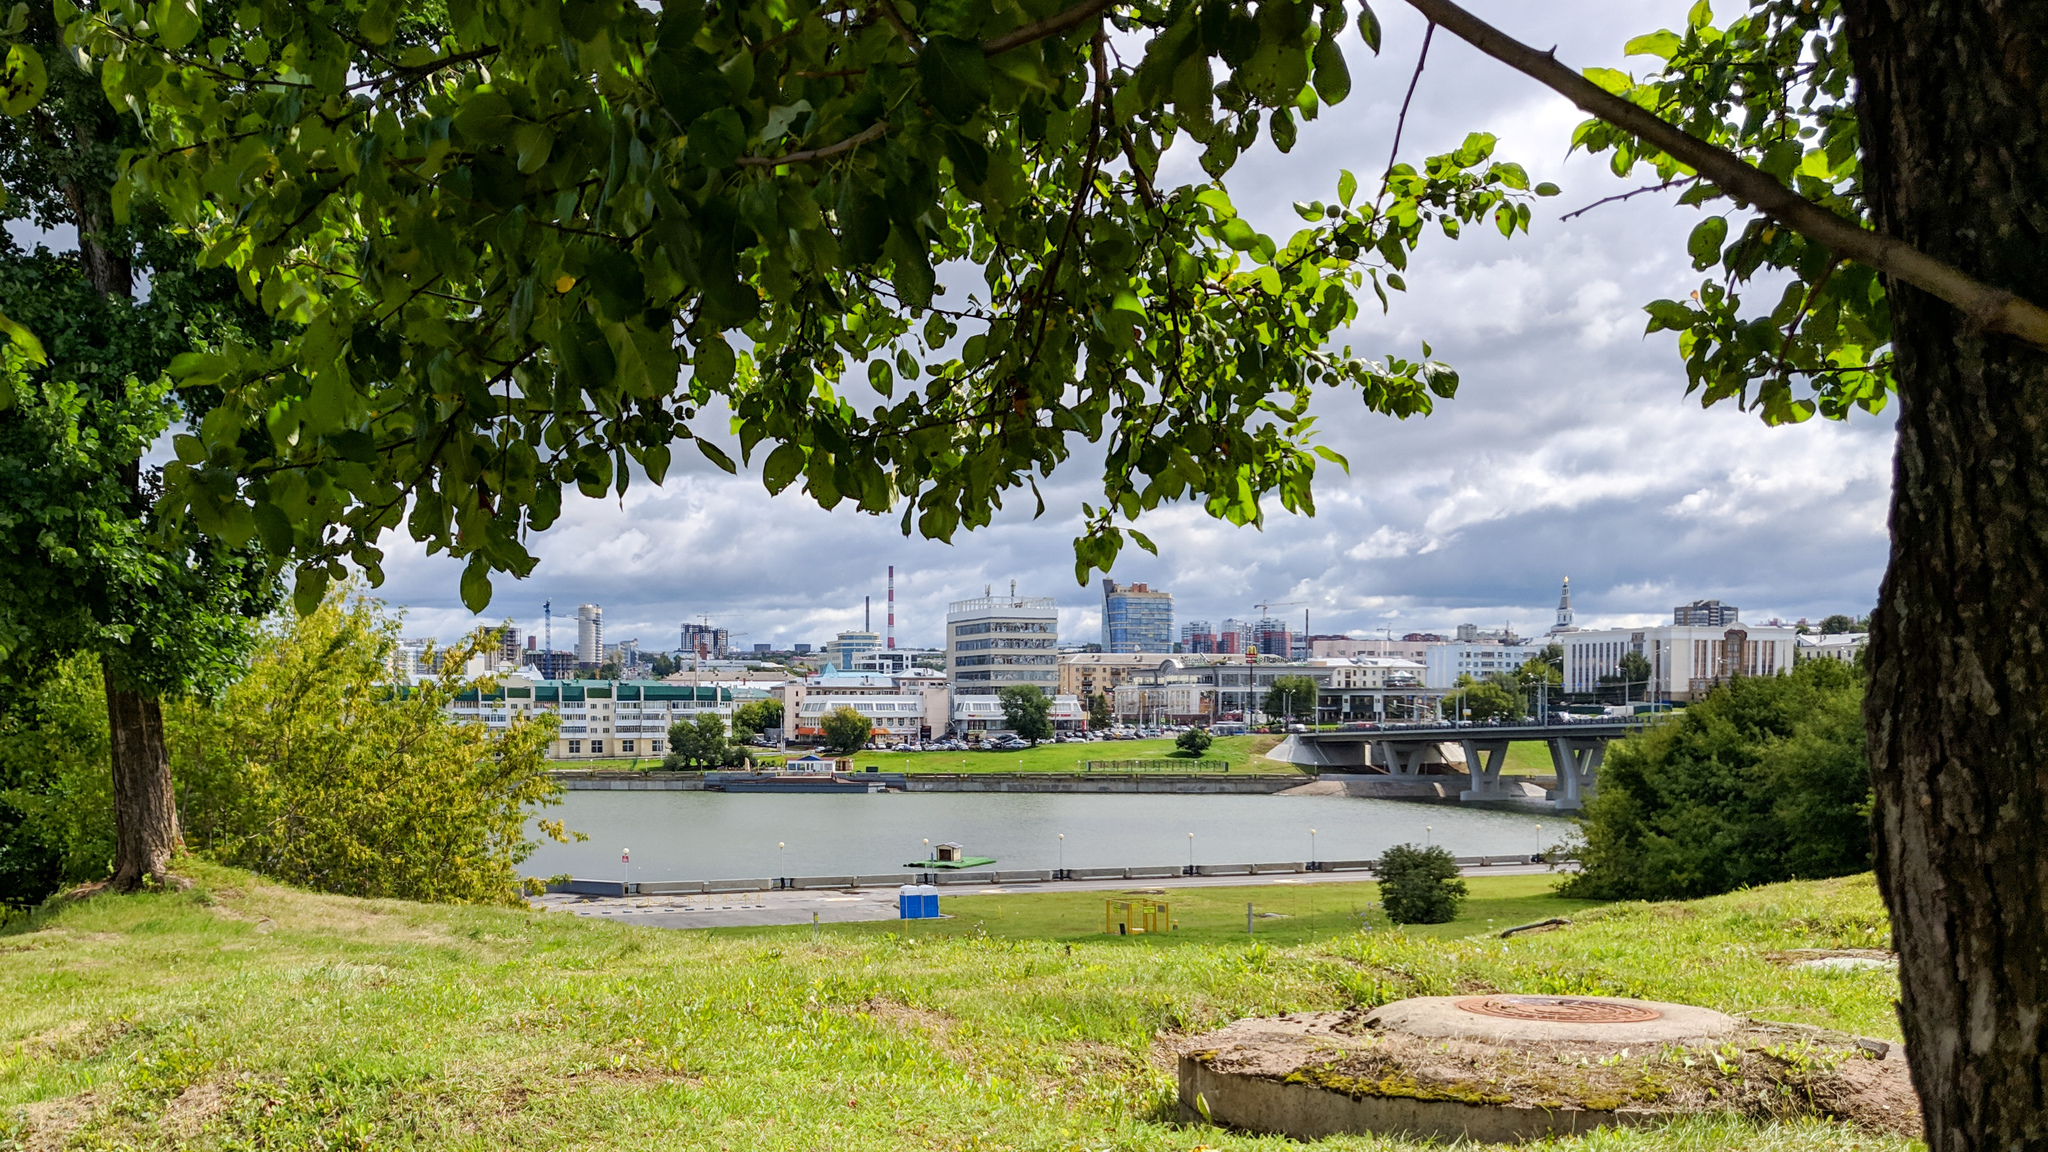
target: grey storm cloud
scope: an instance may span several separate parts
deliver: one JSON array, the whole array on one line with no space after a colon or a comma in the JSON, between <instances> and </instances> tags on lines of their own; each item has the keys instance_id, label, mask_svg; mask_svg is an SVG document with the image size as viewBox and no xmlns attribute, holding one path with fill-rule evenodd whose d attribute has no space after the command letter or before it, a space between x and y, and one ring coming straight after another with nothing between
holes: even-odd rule
<instances>
[{"instance_id":1,"label":"grey storm cloud","mask_svg":"<svg viewBox=\"0 0 2048 1152\"><path fill-rule=\"evenodd\" d=\"M1566 155L1578 110L1446 35L1435 36L1399 148L1406 162L1456 147L1469 130L1497 134L1497 154L1566 189L1538 205L1529 235L1503 239L1489 226L1425 242L1388 314L1371 305L1345 340L1362 356L1418 355L1424 340L1462 376L1458 398L1406 423L1371 414L1339 391L1318 400L1320 442L1348 458L1349 474L1327 464L1318 472L1314 518L1271 512L1263 530L1233 528L1184 505L1149 514L1143 525L1160 556L1127 549L1113 575L1173 591L1178 619L1251 618L1259 601L1305 601L1315 632L1445 630L1460 622L1545 627L1567 574L1581 622L1645 623L1699 596L1734 601L1750 619L1867 611L1885 563L1892 427L1890 416L1769 428L1729 403L1705 410L1688 397L1673 335L1643 336L1643 303L1697 288L1683 245L1701 210L1672 206L1670 194L1638 196L1562 222L1563 213L1637 186L1608 172L1604 158ZM673 644L679 622L707 617L749 643L819 642L861 623L864 595L882 628L884 567L897 566L898 638L908 646L940 643L946 602L996 589L1059 597L1064 637L1096 639L1100 592L1076 585L1071 548L1082 502L1098 491L1099 456L1078 445L1072 461L1040 484L1049 510L1037 520L1027 492L984 529L945 545L899 535L896 518L822 511L794 489L771 499L754 475L728 476L689 455L662 489L640 484L618 499L570 502L557 526L532 541L541 563L524 582L501 576L486 623L510 618L537 631L544 599L571 624L580 602L603 604L609 638L638 637L647 648ZM1299 226L1292 201L1333 198L1340 169L1375 187L1422 38L1422 21L1402 4L1381 4L1385 50L1376 60L1356 47L1352 98L1305 126L1288 156L1262 142L1239 162L1228 183L1241 212L1280 236ZM1535 6L1476 3L1481 15L1576 66L1630 67L1620 48L1629 36L1682 23L1688 4L1586 0ZM459 605L456 564L393 536L384 599L410 608L408 632L451 638L479 622ZM1161 181L1201 180L1191 157L1172 154Z\"/></svg>"}]
</instances>

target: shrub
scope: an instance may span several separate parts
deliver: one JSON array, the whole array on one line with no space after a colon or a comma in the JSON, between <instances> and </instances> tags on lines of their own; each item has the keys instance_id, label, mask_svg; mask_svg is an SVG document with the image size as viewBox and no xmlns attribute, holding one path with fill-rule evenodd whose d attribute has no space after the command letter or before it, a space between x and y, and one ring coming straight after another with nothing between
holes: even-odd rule
<instances>
[{"instance_id":1,"label":"shrub","mask_svg":"<svg viewBox=\"0 0 2048 1152\"><path fill-rule=\"evenodd\" d=\"M1444 923L1453 920L1469 889L1459 874L1455 857L1445 848L1433 846L1419 848L1409 843L1387 848L1375 865L1382 904L1391 921L1398 924L1423 924Z\"/></svg>"},{"instance_id":2,"label":"shrub","mask_svg":"<svg viewBox=\"0 0 2048 1152\"><path fill-rule=\"evenodd\" d=\"M1839 661L1815 660L1799 665L1790 675L1742 678L1717 688L1702 701L1638 736L1611 744L1600 773L1598 794L1588 802L1576 850L1583 869L1560 886L1564 894L1605 899L1690 899L1789 879L1815 879L1861 872L1871 867L1870 787L1861 710L1862 682L1860 671Z\"/></svg>"},{"instance_id":3,"label":"shrub","mask_svg":"<svg viewBox=\"0 0 2048 1152\"><path fill-rule=\"evenodd\" d=\"M32 686L9 684L12 700L0 719L0 907L31 908L64 886L106 878L114 853L114 827L109 755L108 719L99 659L83 654L61 661L47 678Z\"/></svg>"},{"instance_id":4,"label":"shrub","mask_svg":"<svg viewBox=\"0 0 2048 1152\"><path fill-rule=\"evenodd\" d=\"M1213 738L1207 730L1196 728L1180 733L1175 742L1178 754L1198 758L1213 744Z\"/></svg>"},{"instance_id":5,"label":"shrub","mask_svg":"<svg viewBox=\"0 0 2048 1152\"><path fill-rule=\"evenodd\" d=\"M307 887L356 896L490 903L516 900L520 881L516 867L534 847L524 836L531 807L557 802L561 787L548 776L545 751L557 728L553 716L517 717L503 730L449 719L444 709L455 696L496 687L489 680L467 681L457 672L484 641L481 637L449 653L443 677L399 692L387 684L386 662L395 644L398 624L373 602L334 594L310 615L270 624L244 676L212 706L190 701L166 707L166 733L188 843L211 857ZM566 838L558 821L540 822L550 836Z\"/></svg>"}]
</instances>

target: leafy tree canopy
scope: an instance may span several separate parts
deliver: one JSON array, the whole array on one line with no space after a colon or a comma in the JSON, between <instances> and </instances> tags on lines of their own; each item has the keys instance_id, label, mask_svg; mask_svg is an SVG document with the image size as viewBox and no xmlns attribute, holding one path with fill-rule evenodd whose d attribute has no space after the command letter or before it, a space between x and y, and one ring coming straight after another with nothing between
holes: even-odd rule
<instances>
[{"instance_id":1,"label":"leafy tree canopy","mask_svg":"<svg viewBox=\"0 0 2048 1152\"><path fill-rule=\"evenodd\" d=\"M1739 678L1642 734L1611 744L1601 770L1599 793L1587 806L1579 857L1584 868L1562 886L1570 894L1613 899L1687 899L1791 878L1811 879L1857 872L1871 867L1870 778L1861 714L1862 674L1844 662L1823 659L1804 662L1787 676Z\"/></svg>"},{"instance_id":2,"label":"leafy tree canopy","mask_svg":"<svg viewBox=\"0 0 2048 1152\"><path fill-rule=\"evenodd\" d=\"M833 752L848 753L859 750L872 738L873 728L870 719L849 705L841 705L824 714L821 721L821 727L827 748Z\"/></svg>"},{"instance_id":3,"label":"leafy tree canopy","mask_svg":"<svg viewBox=\"0 0 2048 1152\"><path fill-rule=\"evenodd\" d=\"M1051 699L1037 687L1019 685L1002 689L998 695L1006 727L1033 744L1052 737L1055 731L1051 715Z\"/></svg>"},{"instance_id":4,"label":"leafy tree canopy","mask_svg":"<svg viewBox=\"0 0 2048 1152\"><path fill-rule=\"evenodd\" d=\"M760 699L741 705L735 709L732 722L733 735L737 738L751 738L759 736L764 730L782 727L784 711L781 703L773 699Z\"/></svg>"},{"instance_id":5,"label":"leafy tree canopy","mask_svg":"<svg viewBox=\"0 0 2048 1152\"><path fill-rule=\"evenodd\" d=\"M1206 729L1192 728L1176 736L1177 754L1192 757L1200 757L1213 744L1213 737Z\"/></svg>"},{"instance_id":6,"label":"leafy tree canopy","mask_svg":"<svg viewBox=\"0 0 2048 1152\"><path fill-rule=\"evenodd\" d=\"M1524 714L1524 703L1519 690L1494 679L1476 680L1461 675L1461 682L1457 690L1446 697L1443 706L1445 715L1480 721L1518 718Z\"/></svg>"},{"instance_id":7,"label":"leafy tree canopy","mask_svg":"<svg viewBox=\"0 0 2048 1152\"><path fill-rule=\"evenodd\" d=\"M664 766L673 768L692 767L723 767L740 764L744 753L732 744L728 737L726 722L713 712L702 712L691 719L680 720L670 725L668 732L669 750L664 759Z\"/></svg>"},{"instance_id":8,"label":"leafy tree canopy","mask_svg":"<svg viewBox=\"0 0 2048 1152\"><path fill-rule=\"evenodd\" d=\"M1321 689L1313 677L1302 675L1277 676L1262 699L1261 709L1270 716L1286 718L1314 716Z\"/></svg>"},{"instance_id":9,"label":"leafy tree canopy","mask_svg":"<svg viewBox=\"0 0 2048 1152\"><path fill-rule=\"evenodd\" d=\"M657 12L616 0L457 0L437 19L391 0L194 6L60 2L72 42L150 134L117 191L117 205L163 204L291 335L183 357L173 368L180 385L219 391L220 407L177 441L166 504L210 532L298 558L305 597L346 559L380 574L379 534L400 524L431 548L466 557L465 602L485 603L491 571L528 572L524 533L553 523L566 486L594 496L667 474L679 439L728 470L727 424L772 491L799 483L820 505L900 514L903 529L946 540L1065 459L1075 439L1104 443L1103 501L1088 506L1077 567L1106 567L1123 543L1121 522L1168 499L1191 498L1233 524L1259 523L1264 497L1306 511L1317 454L1306 406L1319 388L1345 387L1373 412L1414 416L1455 390L1455 374L1424 358L1368 360L1323 345L1357 316L1360 293L1385 298L1426 230L1525 229L1535 187L1481 135L1419 166L1399 165L1369 203L1348 173L1327 199L1300 203L1301 231L1273 239L1247 225L1221 185L1156 186L1161 151L1186 139L1217 177L1262 133L1291 148L1298 124L1349 93L1346 35L1378 44L1377 18L1342 1L1113 7L1102 0L957 0L904 14L887 6L668 3ZM942 284L937 269L967 261L977 282Z\"/></svg>"}]
</instances>

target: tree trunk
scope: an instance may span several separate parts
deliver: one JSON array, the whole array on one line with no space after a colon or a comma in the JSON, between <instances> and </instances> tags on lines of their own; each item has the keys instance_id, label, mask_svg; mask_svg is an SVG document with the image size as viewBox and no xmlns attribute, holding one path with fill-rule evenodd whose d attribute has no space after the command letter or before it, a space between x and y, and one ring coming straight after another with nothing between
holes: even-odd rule
<instances>
[{"instance_id":1,"label":"tree trunk","mask_svg":"<svg viewBox=\"0 0 2048 1152\"><path fill-rule=\"evenodd\" d=\"M157 698L121 683L110 661L104 666L109 720L116 846L112 887L123 892L165 882L171 857L181 838L164 739L161 711Z\"/></svg>"},{"instance_id":2,"label":"tree trunk","mask_svg":"<svg viewBox=\"0 0 2048 1152\"><path fill-rule=\"evenodd\" d=\"M1901 958L1901 1022L1932 1152L2048 1146L2048 778L2048 414L2048 354L1978 332L1953 307L1911 288L1889 284L1899 382L1891 561L1873 623L1867 718L1875 792L1878 875ZM2048 267L2048 5L2020 2L1928 4L1896 0L1844 0L1857 77L1866 180L1876 227L1987 282L2043 301Z\"/></svg>"}]
</instances>

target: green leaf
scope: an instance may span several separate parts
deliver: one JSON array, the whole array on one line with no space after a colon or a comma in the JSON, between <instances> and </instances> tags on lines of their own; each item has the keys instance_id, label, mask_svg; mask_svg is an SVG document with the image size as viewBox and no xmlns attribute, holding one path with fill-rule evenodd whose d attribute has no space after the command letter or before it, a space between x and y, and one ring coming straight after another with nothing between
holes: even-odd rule
<instances>
[{"instance_id":1,"label":"green leaf","mask_svg":"<svg viewBox=\"0 0 2048 1152\"><path fill-rule=\"evenodd\" d=\"M1536 185L1533 190L1534 194L1540 197L1553 197L1562 193L1558 185L1550 182L1543 182Z\"/></svg>"},{"instance_id":2,"label":"green leaf","mask_svg":"<svg viewBox=\"0 0 2048 1152\"><path fill-rule=\"evenodd\" d=\"M806 458L803 449L796 444L782 443L770 454L763 466L763 481L770 494L779 494L802 472Z\"/></svg>"},{"instance_id":3,"label":"green leaf","mask_svg":"<svg viewBox=\"0 0 2048 1152\"><path fill-rule=\"evenodd\" d=\"M706 440L700 438L695 441L701 453L712 462L725 471L731 474L737 474L737 467L729 455L715 445Z\"/></svg>"},{"instance_id":4,"label":"green leaf","mask_svg":"<svg viewBox=\"0 0 2048 1152\"><path fill-rule=\"evenodd\" d=\"M201 29L201 18L198 0L158 0L152 13L158 36L165 46L173 50L180 49L191 43Z\"/></svg>"},{"instance_id":5,"label":"green leaf","mask_svg":"<svg viewBox=\"0 0 2048 1152\"><path fill-rule=\"evenodd\" d=\"M924 97L942 117L953 123L962 123L970 118L987 102L992 90L992 82L985 54L978 43L949 36L932 36L926 43L917 64Z\"/></svg>"},{"instance_id":6,"label":"green leaf","mask_svg":"<svg viewBox=\"0 0 2048 1152\"><path fill-rule=\"evenodd\" d=\"M1648 55L1668 60L1679 51L1683 44L1682 38L1666 29L1636 37L1626 42L1624 50L1626 55Z\"/></svg>"},{"instance_id":7,"label":"green leaf","mask_svg":"<svg viewBox=\"0 0 2048 1152\"><path fill-rule=\"evenodd\" d=\"M1341 103L1351 91L1352 80L1342 53L1333 38L1326 38L1317 42L1313 52L1314 68L1313 81L1316 91L1323 101L1332 105Z\"/></svg>"},{"instance_id":8,"label":"green leaf","mask_svg":"<svg viewBox=\"0 0 2048 1152\"><path fill-rule=\"evenodd\" d=\"M481 554L475 554L465 567L460 580L460 593L463 603L472 613L481 614L490 604L492 597L492 589L489 577L489 566Z\"/></svg>"},{"instance_id":9,"label":"green leaf","mask_svg":"<svg viewBox=\"0 0 2048 1152\"><path fill-rule=\"evenodd\" d=\"M1348 170L1341 170L1337 187L1339 199L1343 206L1348 208L1351 204L1357 190L1357 180L1354 174Z\"/></svg>"},{"instance_id":10,"label":"green leaf","mask_svg":"<svg viewBox=\"0 0 2048 1152\"><path fill-rule=\"evenodd\" d=\"M545 125L534 123L520 125L513 133L513 144L516 154L516 163L519 171L526 174L536 173L548 163L553 145L553 135Z\"/></svg>"},{"instance_id":11,"label":"green leaf","mask_svg":"<svg viewBox=\"0 0 2048 1152\"><path fill-rule=\"evenodd\" d=\"M3 314L0 314L0 334L4 334L24 357L36 364L45 365L48 361L43 345L31 330Z\"/></svg>"},{"instance_id":12,"label":"green leaf","mask_svg":"<svg viewBox=\"0 0 2048 1152\"><path fill-rule=\"evenodd\" d=\"M317 611L324 598L330 578L328 573L324 568L312 565L303 565L297 570L294 592L294 606L299 616L308 616Z\"/></svg>"},{"instance_id":13,"label":"green leaf","mask_svg":"<svg viewBox=\"0 0 2048 1152\"><path fill-rule=\"evenodd\" d=\"M1691 233L1687 242L1688 253L1693 257L1695 270L1703 270L1719 263L1723 244L1728 233L1728 222L1724 217L1714 216L1703 220Z\"/></svg>"},{"instance_id":14,"label":"green leaf","mask_svg":"<svg viewBox=\"0 0 2048 1152\"><path fill-rule=\"evenodd\" d=\"M1633 79L1627 74L1611 68L1596 67L1585 69L1582 74L1585 78L1612 94L1625 95L1634 85Z\"/></svg>"},{"instance_id":15,"label":"green leaf","mask_svg":"<svg viewBox=\"0 0 2048 1152\"><path fill-rule=\"evenodd\" d=\"M1364 41L1372 52L1377 55L1381 49L1382 29L1378 18L1368 3L1361 0L1359 22L1360 31Z\"/></svg>"},{"instance_id":16,"label":"green leaf","mask_svg":"<svg viewBox=\"0 0 2048 1152\"><path fill-rule=\"evenodd\" d=\"M4 71L0 71L0 110L11 116L20 116L38 103L47 87L47 78L44 64L35 49L26 43L17 42L9 46L5 58Z\"/></svg>"},{"instance_id":17,"label":"green leaf","mask_svg":"<svg viewBox=\"0 0 2048 1152\"><path fill-rule=\"evenodd\" d=\"M294 538L293 527L285 512L276 505L267 501L257 501L253 510L257 531L265 549L273 555L284 556L291 554Z\"/></svg>"},{"instance_id":18,"label":"green leaf","mask_svg":"<svg viewBox=\"0 0 2048 1152\"><path fill-rule=\"evenodd\" d=\"M689 155L710 170L721 170L735 166L745 147L746 130L737 113L731 107L720 107L698 117L689 127L686 147Z\"/></svg>"},{"instance_id":19,"label":"green leaf","mask_svg":"<svg viewBox=\"0 0 2048 1152\"><path fill-rule=\"evenodd\" d=\"M695 378L713 389L721 389L732 383L736 370L736 355L723 337L713 337L702 342L696 347L694 360Z\"/></svg>"}]
</instances>

